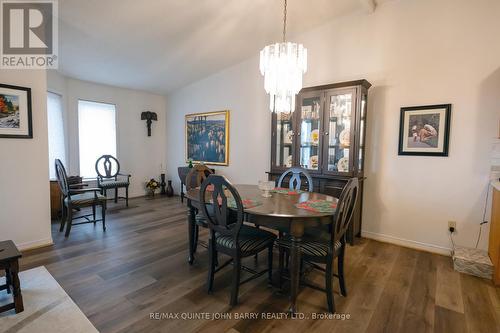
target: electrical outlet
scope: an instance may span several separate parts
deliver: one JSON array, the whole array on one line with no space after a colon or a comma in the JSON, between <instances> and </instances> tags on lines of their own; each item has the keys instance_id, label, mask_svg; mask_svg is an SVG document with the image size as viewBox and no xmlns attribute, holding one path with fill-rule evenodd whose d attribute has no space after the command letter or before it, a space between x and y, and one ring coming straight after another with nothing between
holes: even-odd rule
<instances>
[{"instance_id":1,"label":"electrical outlet","mask_svg":"<svg viewBox=\"0 0 500 333\"><path fill-rule=\"evenodd\" d=\"M448 221L448 230L452 229L452 227L455 232L456 230L456 221Z\"/></svg>"}]
</instances>

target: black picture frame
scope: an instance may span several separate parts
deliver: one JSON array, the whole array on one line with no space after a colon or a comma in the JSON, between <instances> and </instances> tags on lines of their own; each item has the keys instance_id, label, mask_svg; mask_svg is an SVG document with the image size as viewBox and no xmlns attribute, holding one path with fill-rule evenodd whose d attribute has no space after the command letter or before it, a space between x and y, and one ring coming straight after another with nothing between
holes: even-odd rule
<instances>
[{"instance_id":1,"label":"black picture frame","mask_svg":"<svg viewBox=\"0 0 500 333\"><path fill-rule=\"evenodd\" d=\"M19 86L10 85L6 84L0 84L0 94L2 93L2 89L9 89L13 90L22 91L26 93L26 103L25 107L26 113L27 129L26 134L8 134L2 133L2 129L0 126L0 138L24 139L33 139L32 112L32 107L31 88ZM18 111L20 113L20 105Z\"/></svg>"},{"instance_id":2,"label":"black picture frame","mask_svg":"<svg viewBox=\"0 0 500 333\"><path fill-rule=\"evenodd\" d=\"M402 107L400 113L400 123L399 140L398 155L421 156L430 156L447 157L449 152L449 141L451 117L451 104L437 104L435 105L414 106L408 107ZM444 110L444 126L440 129L444 130L442 140L442 149L438 151L433 147L422 147L420 151L419 149L414 147L408 152L409 147L405 147L405 127L407 118L405 113L409 112L422 111L422 114L430 110ZM440 138L438 131L437 138L439 144ZM407 130L409 127L409 123L408 125ZM418 133L417 138L418 140Z\"/></svg>"}]
</instances>

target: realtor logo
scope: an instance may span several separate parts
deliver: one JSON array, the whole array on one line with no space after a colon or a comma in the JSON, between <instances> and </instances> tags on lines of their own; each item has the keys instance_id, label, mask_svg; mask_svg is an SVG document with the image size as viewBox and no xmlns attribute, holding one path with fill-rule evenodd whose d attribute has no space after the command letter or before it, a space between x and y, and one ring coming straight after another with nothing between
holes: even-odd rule
<instances>
[{"instance_id":1,"label":"realtor logo","mask_svg":"<svg viewBox=\"0 0 500 333\"><path fill-rule=\"evenodd\" d=\"M14 0L0 0L1 22L1 59L0 68L23 69L38 69L57 68L58 31L57 12L57 0L42 0L38 1Z\"/></svg>"}]
</instances>

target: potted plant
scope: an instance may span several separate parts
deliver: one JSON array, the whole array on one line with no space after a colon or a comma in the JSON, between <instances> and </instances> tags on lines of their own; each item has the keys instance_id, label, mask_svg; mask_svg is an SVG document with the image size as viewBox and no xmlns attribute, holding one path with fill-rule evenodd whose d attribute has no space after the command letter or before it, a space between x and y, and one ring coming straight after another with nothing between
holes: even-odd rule
<instances>
[{"instance_id":1,"label":"potted plant","mask_svg":"<svg viewBox=\"0 0 500 333\"><path fill-rule=\"evenodd\" d=\"M159 187L159 182L154 179L150 179L146 184L146 188L148 191L148 196L150 197L154 197L155 193L155 192Z\"/></svg>"}]
</instances>

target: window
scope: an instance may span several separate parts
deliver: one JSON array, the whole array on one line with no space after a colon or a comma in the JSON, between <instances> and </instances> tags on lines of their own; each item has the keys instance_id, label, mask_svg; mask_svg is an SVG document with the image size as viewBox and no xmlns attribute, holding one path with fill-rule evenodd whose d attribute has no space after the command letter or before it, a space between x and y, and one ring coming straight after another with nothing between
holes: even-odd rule
<instances>
[{"instance_id":1,"label":"window","mask_svg":"<svg viewBox=\"0 0 500 333\"><path fill-rule=\"evenodd\" d=\"M55 170L55 159L60 159L66 166L66 151L64 129L64 127L62 97L56 93L48 92L47 97L48 136L49 160L49 172L50 179L56 179Z\"/></svg>"},{"instance_id":2,"label":"window","mask_svg":"<svg viewBox=\"0 0 500 333\"><path fill-rule=\"evenodd\" d=\"M95 163L99 157L106 154L116 156L116 138L115 105L81 100L78 100L78 107L79 146L79 154L80 176L87 178L95 178L97 175L95 171Z\"/></svg>"}]
</instances>

